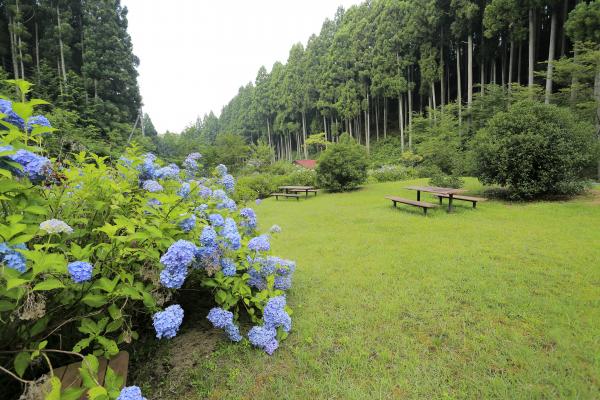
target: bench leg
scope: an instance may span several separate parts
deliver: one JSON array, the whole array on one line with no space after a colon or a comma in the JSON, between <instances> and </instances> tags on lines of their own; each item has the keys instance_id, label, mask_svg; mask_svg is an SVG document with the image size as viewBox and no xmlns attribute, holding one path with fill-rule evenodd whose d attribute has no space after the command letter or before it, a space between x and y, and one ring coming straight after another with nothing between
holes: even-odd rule
<instances>
[{"instance_id":1,"label":"bench leg","mask_svg":"<svg viewBox=\"0 0 600 400\"><path fill-rule=\"evenodd\" d=\"M476 207L477 202L472 202L473 206L473 208L477 208Z\"/></svg>"},{"instance_id":2,"label":"bench leg","mask_svg":"<svg viewBox=\"0 0 600 400\"><path fill-rule=\"evenodd\" d=\"M424 211L424 215L427 216L427 211L428 209L424 207L423 209Z\"/></svg>"},{"instance_id":3,"label":"bench leg","mask_svg":"<svg viewBox=\"0 0 600 400\"><path fill-rule=\"evenodd\" d=\"M396 203L397 202L393 201L393 207L396 208Z\"/></svg>"},{"instance_id":4,"label":"bench leg","mask_svg":"<svg viewBox=\"0 0 600 400\"><path fill-rule=\"evenodd\" d=\"M437 198L439 199L439 204L442 205L443 203L443 198L441 197Z\"/></svg>"},{"instance_id":5,"label":"bench leg","mask_svg":"<svg viewBox=\"0 0 600 400\"><path fill-rule=\"evenodd\" d=\"M453 200L453 196L451 194L449 197L448 209L448 213L451 213L452 211Z\"/></svg>"},{"instance_id":6,"label":"bench leg","mask_svg":"<svg viewBox=\"0 0 600 400\"><path fill-rule=\"evenodd\" d=\"M420 191L417 191L417 201L420 201L421 194Z\"/></svg>"}]
</instances>

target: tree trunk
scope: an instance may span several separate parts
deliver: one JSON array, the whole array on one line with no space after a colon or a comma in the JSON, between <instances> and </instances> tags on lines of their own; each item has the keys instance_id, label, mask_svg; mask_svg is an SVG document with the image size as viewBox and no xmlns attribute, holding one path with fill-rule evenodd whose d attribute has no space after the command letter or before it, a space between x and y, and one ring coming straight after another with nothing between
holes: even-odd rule
<instances>
[{"instance_id":1,"label":"tree trunk","mask_svg":"<svg viewBox=\"0 0 600 400\"><path fill-rule=\"evenodd\" d=\"M404 106L403 101L403 95L401 92L398 97L399 111L399 125L401 144L401 151L404 152L405 142L404 120L404 115L403 110Z\"/></svg>"},{"instance_id":2,"label":"tree trunk","mask_svg":"<svg viewBox=\"0 0 600 400\"><path fill-rule=\"evenodd\" d=\"M563 10L562 17L563 15L562 21L563 27L561 30L561 45L560 58L562 58L566 53L566 33L565 24L568 18L569 0L564 0L563 3Z\"/></svg>"},{"instance_id":3,"label":"tree trunk","mask_svg":"<svg viewBox=\"0 0 600 400\"><path fill-rule=\"evenodd\" d=\"M522 43L523 42L519 41L518 47L518 51L517 70L517 83L520 85L522 81L521 79L522 63Z\"/></svg>"},{"instance_id":4,"label":"tree trunk","mask_svg":"<svg viewBox=\"0 0 600 400\"><path fill-rule=\"evenodd\" d=\"M268 138L268 142L270 149L272 146L271 139L270 126L269 119L267 116L266 120L267 128Z\"/></svg>"},{"instance_id":5,"label":"tree trunk","mask_svg":"<svg viewBox=\"0 0 600 400\"><path fill-rule=\"evenodd\" d=\"M57 15L58 34L59 44L60 58L62 67L62 71L63 79L65 83L67 82L66 69L65 65L64 52L62 39L61 34L61 26L60 13L59 8L57 3L56 9Z\"/></svg>"},{"instance_id":6,"label":"tree trunk","mask_svg":"<svg viewBox=\"0 0 600 400\"><path fill-rule=\"evenodd\" d=\"M379 130L379 97L377 97L377 100L375 109L376 127L376 136L378 142L380 137Z\"/></svg>"},{"instance_id":7,"label":"tree trunk","mask_svg":"<svg viewBox=\"0 0 600 400\"><path fill-rule=\"evenodd\" d=\"M533 8L529 8L529 38L528 61L528 87L533 87L534 83L534 74L535 52L535 47L534 49L535 41L535 35L534 10Z\"/></svg>"},{"instance_id":8,"label":"tree trunk","mask_svg":"<svg viewBox=\"0 0 600 400\"><path fill-rule=\"evenodd\" d=\"M577 95L578 77L576 73L573 73L571 81L570 99L570 103L572 107L574 107L576 101ZM578 50L577 46L575 46L573 59L574 63L578 63Z\"/></svg>"},{"instance_id":9,"label":"tree trunk","mask_svg":"<svg viewBox=\"0 0 600 400\"><path fill-rule=\"evenodd\" d=\"M436 109L437 107L436 95L435 84L434 82L431 83L432 97L432 101L433 109L432 111Z\"/></svg>"},{"instance_id":10,"label":"tree trunk","mask_svg":"<svg viewBox=\"0 0 600 400\"><path fill-rule=\"evenodd\" d=\"M445 102L445 94L444 63L444 30L442 27L441 32L440 55L440 64L439 68L440 76L440 97L441 111L443 114Z\"/></svg>"},{"instance_id":11,"label":"tree trunk","mask_svg":"<svg viewBox=\"0 0 600 400\"><path fill-rule=\"evenodd\" d=\"M305 111L302 111L302 124L303 128L302 135L303 133L302 139L304 155L304 158L307 159L308 157L307 148L305 144L307 138L306 119L306 115Z\"/></svg>"},{"instance_id":12,"label":"tree trunk","mask_svg":"<svg viewBox=\"0 0 600 400\"><path fill-rule=\"evenodd\" d=\"M19 72L17 52L16 48L15 31L16 27L12 16L9 15L9 26L11 27L9 31L10 40L11 48L11 53L13 64L13 69L14 79L19 79Z\"/></svg>"},{"instance_id":13,"label":"tree trunk","mask_svg":"<svg viewBox=\"0 0 600 400\"><path fill-rule=\"evenodd\" d=\"M384 118L383 126L383 130L384 140L387 136L387 97L384 97L384 101L383 120Z\"/></svg>"},{"instance_id":14,"label":"tree trunk","mask_svg":"<svg viewBox=\"0 0 600 400\"><path fill-rule=\"evenodd\" d=\"M600 140L600 63L596 66L596 71L594 85L594 97L596 101L596 133L599 142ZM597 168L597 176L599 182L600 180L600 160L599 158Z\"/></svg>"},{"instance_id":15,"label":"tree trunk","mask_svg":"<svg viewBox=\"0 0 600 400\"><path fill-rule=\"evenodd\" d=\"M323 113L322 118L323 116L323 126L325 135L325 139L328 140L328 136L326 120L326 117Z\"/></svg>"},{"instance_id":16,"label":"tree trunk","mask_svg":"<svg viewBox=\"0 0 600 400\"><path fill-rule=\"evenodd\" d=\"M553 64L555 53L556 34L557 26L557 12L555 6L552 11L551 22L550 41L548 55L547 76L546 81L545 104L549 104L552 92L553 84Z\"/></svg>"},{"instance_id":17,"label":"tree trunk","mask_svg":"<svg viewBox=\"0 0 600 400\"><path fill-rule=\"evenodd\" d=\"M461 46L457 45L456 57L457 79L457 101L458 109L459 127L462 123L462 106L461 83L461 79L460 56L460 47Z\"/></svg>"},{"instance_id":18,"label":"tree trunk","mask_svg":"<svg viewBox=\"0 0 600 400\"><path fill-rule=\"evenodd\" d=\"M514 45L514 40L511 40L510 43L509 61L508 74L508 89L510 93L512 81L513 75L514 55L514 49L515 43Z\"/></svg>"},{"instance_id":19,"label":"tree trunk","mask_svg":"<svg viewBox=\"0 0 600 400\"><path fill-rule=\"evenodd\" d=\"M506 45L504 42L502 46L501 65L501 84L503 88L505 87L506 83Z\"/></svg>"},{"instance_id":20,"label":"tree trunk","mask_svg":"<svg viewBox=\"0 0 600 400\"><path fill-rule=\"evenodd\" d=\"M413 112L412 97L411 81L412 75L409 70L409 74L408 105L408 122L409 120L408 128L409 150L413 151L412 150L412 114Z\"/></svg>"},{"instance_id":21,"label":"tree trunk","mask_svg":"<svg viewBox=\"0 0 600 400\"><path fill-rule=\"evenodd\" d=\"M36 80L39 87L40 84L40 68L39 47L39 42L38 29L38 25L36 21L35 26L35 45L36 65L36 70L37 78Z\"/></svg>"},{"instance_id":22,"label":"tree trunk","mask_svg":"<svg viewBox=\"0 0 600 400\"><path fill-rule=\"evenodd\" d=\"M470 108L472 104L473 96L473 38L472 33L469 33L468 38L467 46L468 46L468 99L468 107Z\"/></svg>"}]
</instances>

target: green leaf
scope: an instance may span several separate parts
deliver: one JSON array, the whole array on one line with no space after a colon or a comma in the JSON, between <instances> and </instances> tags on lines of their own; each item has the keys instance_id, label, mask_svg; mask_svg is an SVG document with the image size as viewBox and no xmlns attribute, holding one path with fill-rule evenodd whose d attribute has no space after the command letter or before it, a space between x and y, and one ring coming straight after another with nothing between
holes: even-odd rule
<instances>
[{"instance_id":1,"label":"green leaf","mask_svg":"<svg viewBox=\"0 0 600 400\"><path fill-rule=\"evenodd\" d=\"M113 304L110 305L108 309L110 315L113 320L117 320L121 318L123 316L122 315L121 311L117 305L113 303Z\"/></svg>"},{"instance_id":2,"label":"green leaf","mask_svg":"<svg viewBox=\"0 0 600 400\"><path fill-rule=\"evenodd\" d=\"M84 349L85 349L89 346L91 342L91 338L84 338L79 341L74 345L73 350L75 352L80 352Z\"/></svg>"},{"instance_id":3,"label":"green leaf","mask_svg":"<svg viewBox=\"0 0 600 400\"><path fill-rule=\"evenodd\" d=\"M106 296L105 295L97 294L87 294L82 300L82 302L91 307L97 308L102 306L106 304L108 300Z\"/></svg>"},{"instance_id":4,"label":"green leaf","mask_svg":"<svg viewBox=\"0 0 600 400\"><path fill-rule=\"evenodd\" d=\"M7 279L6 286L7 289L9 290L16 287L20 286L29 282L28 280L19 278L9 278L11 279Z\"/></svg>"},{"instance_id":5,"label":"green leaf","mask_svg":"<svg viewBox=\"0 0 600 400\"><path fill-rule=\"evenodd\" d=\"M94 335L100 333L100 331L98 328L97 324L92 320L88 318L84 318L81 322L81 326L77 329L81 332L87 334Z\"/></svg>"},{"instance_id":6,"label":"green leaf","mask_svg":"<svg viewBox=\"0 0 600 400\"><path fill-rule=\"evenodd\" d=\"M33 290L35 291L44 290L51 290L65 287L65 286L62 282L57 279L49 279L44 281L43 281L34 286Z\"/></svg>"},{"instance_id":7,"label":"green leaf","mask_svg":"<svg viewBox=\"0 0 600 400\"><path fill-rule=\"evenodd\" d=\"M12 303L8 301L4 300L0 300L0 312L3 312L12 310L16 307L16 303Z\"/></svg>"},{"instance_id":8,"label":"green leaf","mask_svg":"<svg viewBox=\"0 0 600 400\"><path fill-rule=\"evenodd\" d=\"M119 349L115 341L102 336L99 336L97 339L98 343L102 346L109 357L115 355L119 353Z\"/></svg>"},{"instance_id":9,"label":"green leaf","mask_svg":"<svg viewBox=\"0 0 600 400\"><path fill-rule=\"evenodd\" d=\"M117 279L113 280L115 281L109 279L105 277L101 277L101 278L94 282L92 288L97 288L109 293L113 292L117 284Z\"/></svg>"},{"instance_id":10,"label":"green leaf","mask_svg":"<svg viewBox=\"0 0 600 400\"><path fill-rule=\"evenodd\" d=\"M28 367L31 361L31 357L30 353L26 352L22 352L18 353L14 360L14 366L15 370L19 376L20 377L22 377L25 371Z\"/></svg>"},{"instance_id":11,"label":"green leaf","mask_svg":"<svg viewBox=\"0 0 600 400\"><path fill-rule=\"evenodd\" d=\"M120 389L124 383L124 378L116 374L112 368L108 367L106 372L104 386L110 391L116 390L120 390Z\"/></svg>"},{"instance_id":12,"label":"green leaf","mask_svg":"<svg viewBox=\"0 0 600 400\"><path fill-rule=\"evenodd\" d=\"M118 319L109 323L107 327L106 328L105 333L110 333L118 330L123 324L123 319Z\"/></svg>"},{"instance_id":13,"label":"green leaf","mask_svg":"<svg viewBox=\"0 0 600 400\"><path fill-rule=\"evenodd\" d=\"M106 399L108 400L108 393L106 389L104 387L100 386L96 386L88 391L87 393L90 400L102 400Z\"/></svg>"},{"instance_id":14,"label":"green leaf","mask_svg":"<svg viewBox=\"0 0 600 400\"><path fill-rule=\"evenodd\" d=\"M48 211L45 207L33 205L25 208L24 211L32 214L41 215L46 215Z\"/></svg>"},{"instance_id":15,"label":"green leaf","mask_svg":"<svg viewBox=\"0 0 600 400\"><path fill-rule=\"evenodd\" d=\"M68 388L64 391L63 391L60 399L63 400L79 400L85 392L87 390L84 388L74 388L70 387L72 388Z\"/></svg>"},{"instance_id":16,"label":"green leaf","mask_svg":"<svg viewBox=\"0 0 600 400\"><path fill-rule=\"evenodd\" d=\"M215 299L218 304L222 304L226 301L227 297L227 293L223 290L218 290L216 294L215 295Z\"/></svg>"},{"instance_id":17,"label":"green leaf","mask_svg":"<svg viewBox=\"0 0 600 400\"><path fill-rule=\"evenodd\" d=\"M46 396L45 400L61 400L61 382L59 378L55 376L53 376L50 380L51 385L51 389L50 393Z\"/></svg>"}]
</instances>

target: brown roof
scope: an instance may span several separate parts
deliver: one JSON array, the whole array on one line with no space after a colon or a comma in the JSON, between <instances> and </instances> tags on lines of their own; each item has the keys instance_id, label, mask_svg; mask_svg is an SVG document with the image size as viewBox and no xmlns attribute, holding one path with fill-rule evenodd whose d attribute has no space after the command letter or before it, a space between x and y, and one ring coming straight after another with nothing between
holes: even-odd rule
<instances>
[{"instance_id":1,"label":"brown roof","mask_svg":"<svg viewBox=\"0 0 600 400\"><path fill-rule=\"evenodd\" d=\"M310 169L315 169L316 167L317 161L315 160L305 159L307 160L298 160L294 161L294 163L305 168Z\"/></svg>"}]
</instances>

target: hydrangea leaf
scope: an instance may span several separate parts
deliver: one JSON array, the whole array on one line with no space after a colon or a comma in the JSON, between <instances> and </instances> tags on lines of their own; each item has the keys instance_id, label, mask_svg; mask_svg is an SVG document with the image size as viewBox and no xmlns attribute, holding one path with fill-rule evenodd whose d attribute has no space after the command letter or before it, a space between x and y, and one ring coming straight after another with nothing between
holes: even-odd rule
<instances>
[{"instance_id":1,"label":"hydrangea leaf","mask_svg":"<svg viewBox=\"0 0 600 400\"><path fill-rule=\"evenodd\" d=\"M57 279L49 279L44 281L43 281L34 286L33 290L36 291L41 291L39 290L47 291L51 290L65 287L65 286L62 282Z\"/></svg>"},{"instance_id":2,"label":"hydrangea leaf","mask_svg":"<svg viewBox=\"0 0 600 400\"><path fill-rule=\"evenodd\" d=\"M27 352L21 352L19 353L18 353L14 360L14 366L15 370L20 377L22 377L25 371L28 367L31 361L31 357L29 353Z\"/></svg>"}]
</instances>

